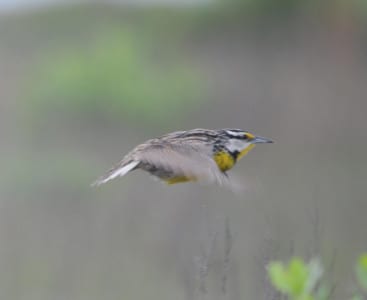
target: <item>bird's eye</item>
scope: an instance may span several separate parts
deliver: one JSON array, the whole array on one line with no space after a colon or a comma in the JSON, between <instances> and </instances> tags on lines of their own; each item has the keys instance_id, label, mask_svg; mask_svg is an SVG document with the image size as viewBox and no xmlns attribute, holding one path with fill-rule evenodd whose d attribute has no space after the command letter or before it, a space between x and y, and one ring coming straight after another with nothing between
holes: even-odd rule
<instances>
[{"instance_id":1,"label":"bird's eye","mask_svg":"<svg viewBox=\"0 0 367 300\"><path fill-rule=\"evenodd\" d=\"M248 139L248 135L246 134L244 134L242 138L244 139Z\"/></svg>"}]
</instances>

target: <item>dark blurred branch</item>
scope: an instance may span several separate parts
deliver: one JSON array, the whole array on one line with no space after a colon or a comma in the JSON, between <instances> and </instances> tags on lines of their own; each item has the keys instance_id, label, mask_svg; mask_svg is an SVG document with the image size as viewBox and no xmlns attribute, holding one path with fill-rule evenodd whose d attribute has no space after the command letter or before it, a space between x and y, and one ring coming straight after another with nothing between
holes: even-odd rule
<instances>
[{"instance_id":1,"label":"dark blurred branch","mask_svg":"<svg viewBox=\"0 0 367 300\"><path fill-rule=\"evenodd\" d=\"M200 290L201 295L205 295L208 291L206 285L206 280L209 274L210 262L211 257L214 250L218 232L215 232L212 237L207 249L202 254L197 260L198 270L199 292Z\"/></svg>"},{"instance_id":2,"label":"dark blurred branch","mask_svg":"<svg viewBox=\"0 0 367 300\"><path fill-rule=\"evenodd\" d=\"M312 231L312 237L310 253L310 258L313 257L320 255L321 249L320 250L321 232L322 230L320 220L320 213L318 204L316 200L315 199L314 208L310 218L311 219Z\"/></svg>"},{"instance_id":3,"label":"dark blurred branch","mask_svg":"<svg viewBox=\"0 0 367 300\"><path fill-rule=\"evenodd\" d=\"M225 241L225 252L223 269L222 284L222 291L224 295L226 295L227 289L228 276L229 270L230 256L233 244L233 236L230 229L229 219L227 216L225 223L225 238L224 243Z\"/></svg>"}]
</instances>

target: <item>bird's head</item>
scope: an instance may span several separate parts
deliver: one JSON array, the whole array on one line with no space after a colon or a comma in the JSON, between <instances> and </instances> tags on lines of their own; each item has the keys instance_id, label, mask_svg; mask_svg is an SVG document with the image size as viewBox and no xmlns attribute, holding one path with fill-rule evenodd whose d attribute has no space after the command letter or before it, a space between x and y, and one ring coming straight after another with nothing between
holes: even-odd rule
<instances>
[{"instance_id":1,"label":"bird's head","mask_svg":"<svg viewBox=\"0 0 367 300\"><path fill-rule=\"evenodd\" d=\"M265 143L273 143L273 141L269 139L263 137L257 136L249 132L239 129L224 129L223 132L226 137L227 137L227 141L225 145L228 150L233 154L234 154L237 159L239 159L247 154L256 144Z\"/></svg>"}]
</instances>

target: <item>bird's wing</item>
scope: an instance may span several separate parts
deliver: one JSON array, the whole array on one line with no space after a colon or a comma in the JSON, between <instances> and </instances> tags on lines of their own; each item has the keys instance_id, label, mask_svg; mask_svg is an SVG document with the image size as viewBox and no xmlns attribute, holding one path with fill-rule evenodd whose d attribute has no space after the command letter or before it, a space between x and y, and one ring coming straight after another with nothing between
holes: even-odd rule
<instances>
[{"instance_id":1,"label":"bird's wing","mask_svg":"<svg viewBox=\"0 0 367 300\"><path fill-rule=\"evenodd\" d=\"M141 152L136 155L136 159L143 163L147 163L157 167L169 171L171 171L179 176L184 176L190 178L194 178L197 180L212 183L216 183L222 185L228 183L228 177L218 167L214 160L209 156L208 151L204 151L194 146L179 144L166 143L163 145L161 144L151 145Z\"/></svg>"}]
</instances>

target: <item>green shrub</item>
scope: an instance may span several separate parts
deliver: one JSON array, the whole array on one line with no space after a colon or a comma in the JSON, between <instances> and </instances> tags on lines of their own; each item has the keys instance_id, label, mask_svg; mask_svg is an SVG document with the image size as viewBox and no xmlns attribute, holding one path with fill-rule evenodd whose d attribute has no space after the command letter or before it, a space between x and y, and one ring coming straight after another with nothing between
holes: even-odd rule
<instances>
[{"instance_id":1,"label":"green shrub","mask_svg":"<svg viewBox=\"0 0 367 300\"><path fill-rule=\"evenodd\" d=\"M327 295L325 287L319 284L323 273L323 269L319 260L312 260L307 264L299 258L292 258L288 264L286 264L279 262L273 262L269 265L268 270L271 282L276 289L286 295L291 299L298 300L324 300Z\"/></svg>"},{"instance_id":2,"label":"green shrub","mask_svg":"<svg viewBox=\"0 0 367 300\"><path fill-rule=\"evenodd\" d=\"M288 299L295 300L323 300L330 299L330 290L323 281L323 269L320 261L316 259L312 260L308 263L305 263L302 259L295 257L290 260L287 264L277 261L270 263L268 267L268 274L273 287L278 291L287 296ZM361 292L356 292L352 299L353 300L360 300L365 299L362 294L367 292L367 254L362 254L358 260L355 268L357 280L361 288Z\"/></svg>"}]
</instances>

